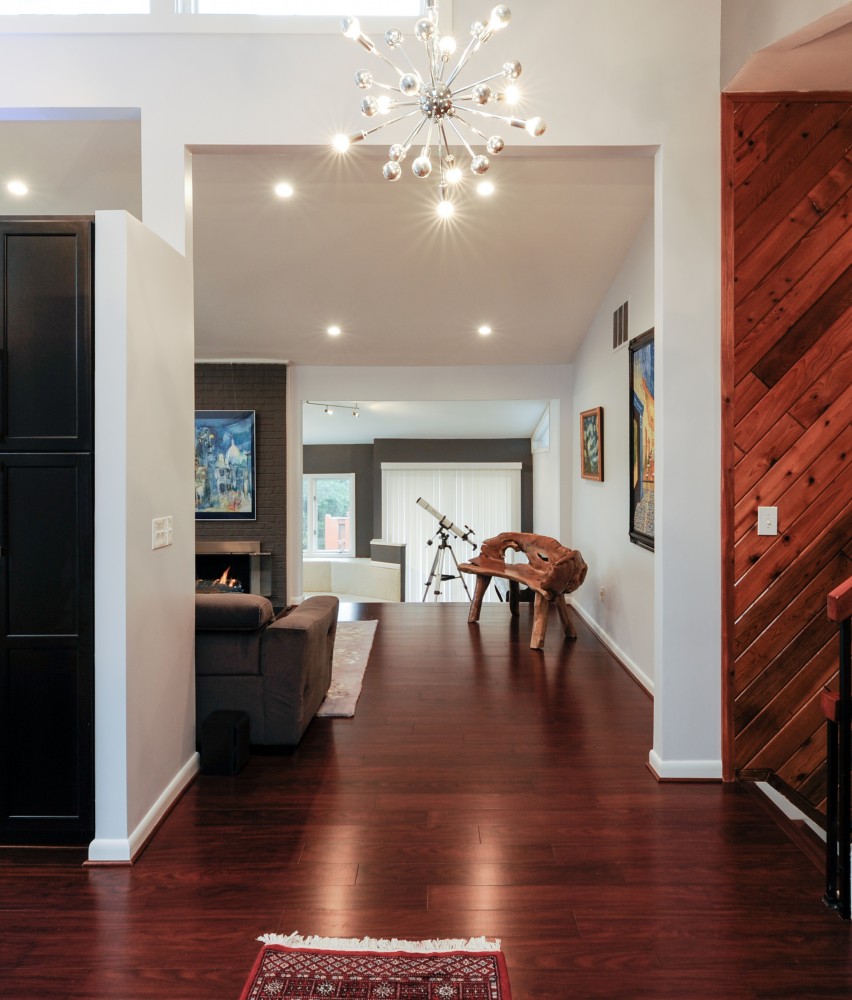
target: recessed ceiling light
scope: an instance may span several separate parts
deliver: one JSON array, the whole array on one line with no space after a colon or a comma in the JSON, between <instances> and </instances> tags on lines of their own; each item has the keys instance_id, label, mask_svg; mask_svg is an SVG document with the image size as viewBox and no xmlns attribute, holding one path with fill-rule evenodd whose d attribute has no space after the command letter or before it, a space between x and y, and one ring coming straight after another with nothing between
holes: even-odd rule
<instances>
[{"instance_id":1,"label":"recessed ceiling light","mask_svg":"<svg viewBox=\"0 0 852 1000\"><path fill-rule=\"evenodd\" d=\"M341 328L336 325L332 325L327 328L328 335L335 337L340 336L341 332Z\"/></svg>"},{"instance_id":2,"label":"recessed ceiling light","mask_svg":"<svg viewBox=\"0 0 852 1000\"><path fill-rule=\"evenodd\" d=\"M12 180L7 185L7 190L12 194L18 196L23 196L28 194L28 188L26 184L19 180Z\"/></svg>"},{"instance_id":3,"label":"recessed ceiling light","mask_svg":"<svg viewBox=\"0 0 852 1000\"><path fill-rule=\"evenodd\" d=\"M483 336L489 336L492 332L492 328L487 325L483 325L478 328L478 333Z\"/></svg>"},{"instance_id":4,"label":"recessed ceiling light","mask_svg":"<svg viewBox=\"0 0 852 1000\"><path fill-rule=\"evenodd\" d=\"M286 182L282 182L277 184L276 184L274 189L277 196L284 198L290 198L294 192L292 185Z\"/></svg>"}]
</instances>

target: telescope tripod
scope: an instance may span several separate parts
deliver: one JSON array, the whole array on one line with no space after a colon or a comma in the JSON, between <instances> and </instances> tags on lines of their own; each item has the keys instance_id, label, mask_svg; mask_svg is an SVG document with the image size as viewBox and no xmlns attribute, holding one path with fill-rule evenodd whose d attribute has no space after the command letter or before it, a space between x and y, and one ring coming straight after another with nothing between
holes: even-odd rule
<instances>
[{"instance_id":1,"label":"telescope tripod","mask_svg":"<svg viewBox=\"0 0 852 1000\"><path fill-rule=\"evenodd\" d=\"M443 582L455 579L460 580L469 600L471 600L471 595L466 583L459 569L459 565L454 552L449 543L449 532L440 527L434 537L426 544L431 545L436 537L441 537L425 586L422 602L426 601L430 586L434 585L433 593L436 601L441 594ZM444 566L446 559L447 552L455 569L456 573L444 573Z\"/></svg>"}]
</instances>

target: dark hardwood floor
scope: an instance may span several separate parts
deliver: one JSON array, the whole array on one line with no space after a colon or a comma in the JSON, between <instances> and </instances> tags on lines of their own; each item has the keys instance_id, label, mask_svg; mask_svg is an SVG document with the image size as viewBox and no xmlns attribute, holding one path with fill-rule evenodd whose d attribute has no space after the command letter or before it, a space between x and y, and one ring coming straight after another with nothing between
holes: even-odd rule
<instances>
[{"instance_id":1,"label":"dark hardwood floor","mask_svg":"<svg viewBox=\"0 0 852 1000\"><path fill-rule=\"evenodd\" d=\"M485 606L479 626L468 626L466 605L344 605L341 616L380 619L357 715L351 720L315 720L297 750L255 755L234 778L200 776L133 867L82 867L83 852L0 850L0 996L19 1000L236 1000L266 932L420 938L487 935L503 941L515 1000L627 1000L809 1000L852 995L852 929L821 903L822 874L751 793L738 785L657 783L645 766L652 737L652 702L577 618L578 641L564 642L554 615L543 652L529 651L530 608L512 623L505 605Z\"/></svg>"}]
</instances>

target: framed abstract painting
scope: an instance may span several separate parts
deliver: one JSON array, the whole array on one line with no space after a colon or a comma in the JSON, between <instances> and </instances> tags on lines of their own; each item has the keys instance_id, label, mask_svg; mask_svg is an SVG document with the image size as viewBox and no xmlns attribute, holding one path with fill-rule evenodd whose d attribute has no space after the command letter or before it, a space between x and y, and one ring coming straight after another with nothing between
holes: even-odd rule
<instances>
[{"instance_id":1,"label":"framed abstract painting","mask_svg":"<svg viewBox=\"0 0 852 1000\"><path fill-rule=\"evenodd\" d=\"M580 412L581 478L602 482L604 477L603 452L603 407L598 407Z\"/></svg>"},{"instance_id":2,"label":"framed abstract painting","mask_svg":"<svg viewBox=\"0 0 852 1000\"><path fill-rule=\"evenodd\" d=\"M195 519L256 519L255 474L255 410L202 410L195 412Z\"/></svg>"},{"instance_id":3,"label":"framed abstract painting","mask_svg":"<svg viewBox=\"0 0 852 1000\"><path fill-rule=\"evenodd\" d=\"M630 471L630 513L629 534L632 542L649 550L654 550L655 484L654 349L654 332L652 328L629 343Z\"/></svg>"}]
</instances>

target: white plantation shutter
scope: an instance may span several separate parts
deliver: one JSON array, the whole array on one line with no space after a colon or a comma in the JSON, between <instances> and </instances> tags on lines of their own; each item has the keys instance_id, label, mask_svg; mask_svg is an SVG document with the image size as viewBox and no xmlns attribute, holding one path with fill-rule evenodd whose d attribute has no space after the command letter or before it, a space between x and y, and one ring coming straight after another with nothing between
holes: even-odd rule
<instances>
[{"instance_id":1,"label":"white plantation shutter","mask_svg":"<svg viewBox=\"0 0 852 1000\"><path fill-rule=\"evenodd\" d=\"M440 538L434 537L439 527L438 520L415 502L421 497L463 531L468 527L472 528L477 546L485 539L505 531L520 531L521 463L448 463L444 464L382 463L382 482L383 540L406 544L406 601L421 602ZM460 580L449 580L441 585L440 601L468 602ZM469 544L450 533L450 543L459 564L479 553ZM456 573L455 566L448 552L444 556L443 573ZM475 578L467 573L464 579L472 595ZM486 596L486 601L497 600L493 583ZM427 601L436 600L430 586Z\"/></svg>"}]
</instances>

